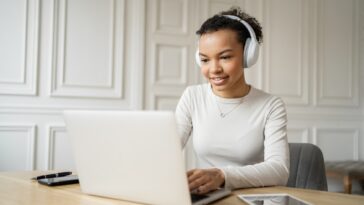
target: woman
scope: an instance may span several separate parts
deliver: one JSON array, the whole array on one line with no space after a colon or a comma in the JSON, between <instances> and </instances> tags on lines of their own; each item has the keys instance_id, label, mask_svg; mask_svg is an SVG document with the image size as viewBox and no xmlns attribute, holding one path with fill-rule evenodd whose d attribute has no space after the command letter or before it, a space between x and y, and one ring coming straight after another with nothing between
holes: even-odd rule
<instances>
[{"instance_id":1,"label":"woman","mask_svg":"<svg viewBox=\"0 0 364 205\"><path fill-rule=\"evenodd\" d=\"M203 194L222 187L233 189L237 188L269 186L274 185L285 185L288 179L289 171L289 155L286 130L286 112L283 100L257 89L245 82L244 69L255 63L258 53L259 43L262 39L261 27L256 20L237 8L233 8L212 17L204 22L196 33L200 36L197 53L197 60L200 65L202 74L208 80L206 84L191 86L185 90L178 104L176 111L176 118L178 125L178 130L184 146L189 138L192 137L194 150L197 158L198 168L187 172L190 190L199 194ZM247 48L253 44L253 48Z\"/></svg>"}]
</instances>

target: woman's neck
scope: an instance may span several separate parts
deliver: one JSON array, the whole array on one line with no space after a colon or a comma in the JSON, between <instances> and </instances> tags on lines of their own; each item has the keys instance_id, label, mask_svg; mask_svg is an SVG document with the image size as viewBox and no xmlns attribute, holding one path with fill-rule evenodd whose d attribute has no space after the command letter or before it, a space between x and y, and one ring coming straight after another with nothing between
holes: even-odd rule
<instances>
[{"instance_id":1,"label":"woman's neck","mask_svg":"<svg viewBox=\"0 0 364 205\"><path fill-rule=\"evenodd\" d=\"M214 90L212 87L212 90L214 93L216 95L223 98L238 98L246 96L249 93L250 89L251 86L249 85L244 82L242 83L234 89L232 90L221 90L223 91Z\"/></svg>"}]
</instances>

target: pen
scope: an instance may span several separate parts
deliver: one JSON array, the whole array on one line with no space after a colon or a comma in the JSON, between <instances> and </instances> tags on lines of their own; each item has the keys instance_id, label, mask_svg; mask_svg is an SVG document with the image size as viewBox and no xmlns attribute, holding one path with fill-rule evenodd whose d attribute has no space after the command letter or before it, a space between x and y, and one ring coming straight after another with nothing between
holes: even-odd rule
<instances>
[{"instance_id":1,"label":"pen","mask_svg":"<svg viewBox=\"0 0 364 205\"><path fill-rule=\"evenodd\" d=\"M44 175L42 175L32 178L32 180L36 180L48 178L53 178L67 176L72 174L72 172L61 172L57 173L50 174Z\"/></svg>"}]
</instances>

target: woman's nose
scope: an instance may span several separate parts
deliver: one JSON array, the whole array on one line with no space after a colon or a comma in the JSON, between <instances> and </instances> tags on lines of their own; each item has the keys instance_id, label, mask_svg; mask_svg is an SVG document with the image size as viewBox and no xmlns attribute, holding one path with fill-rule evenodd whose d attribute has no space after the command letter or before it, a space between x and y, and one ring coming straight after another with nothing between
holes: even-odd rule
<instances>
[{"instance_id":1,"label":"woman's nose","mask_svg":"<svg viewBox=\"0 0 364 205\"><path fill-rule=\"evenodd\" d=\"M220 65L219 61L215 60L212 60L210 64L209 72L210 71L212 73L218 73L223 71L221 70L223 70L221 65Z\"/></svg>"}]
</instances>

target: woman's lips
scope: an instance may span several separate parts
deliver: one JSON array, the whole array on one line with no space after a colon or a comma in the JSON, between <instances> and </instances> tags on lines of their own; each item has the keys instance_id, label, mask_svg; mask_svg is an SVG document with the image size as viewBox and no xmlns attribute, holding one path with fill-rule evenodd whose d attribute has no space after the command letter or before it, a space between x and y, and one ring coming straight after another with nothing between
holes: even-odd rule
<instances>
[{"instance_id":1,"label":"woman's lips","mask_svg":"<svg viewBox=\"0 0 364 205\"><path fill-rule=\"evenodd\" d=\"M215 85L218 86L224 85L227 81L228 77L227 76L225 77L212 77L210 78L210 82Z\"/></svg>"}]
</instances>

